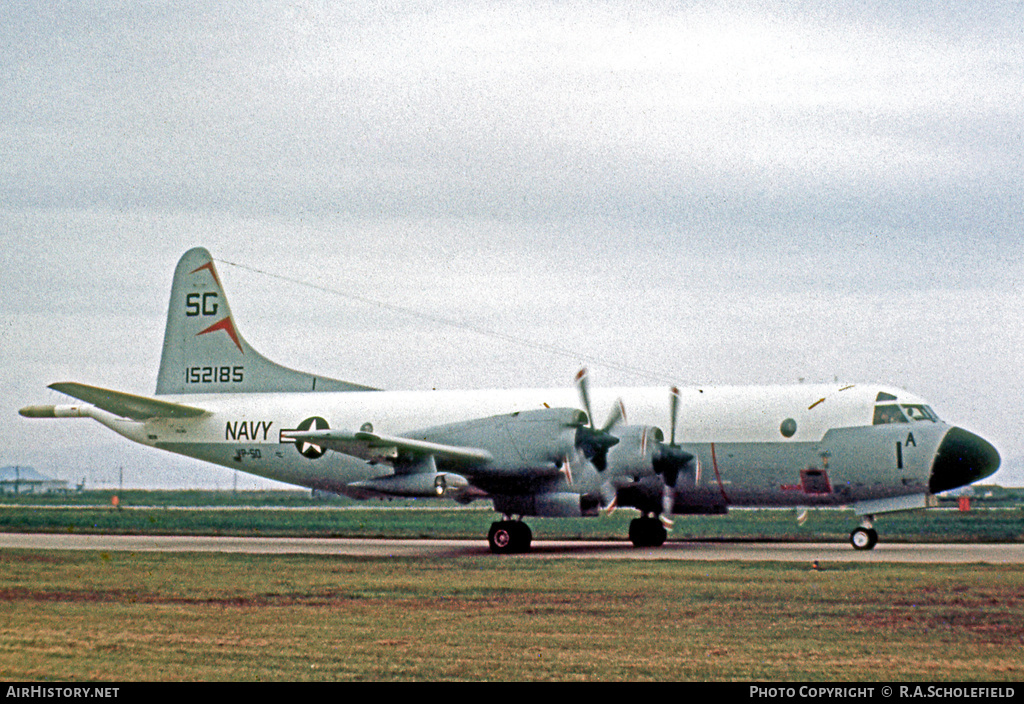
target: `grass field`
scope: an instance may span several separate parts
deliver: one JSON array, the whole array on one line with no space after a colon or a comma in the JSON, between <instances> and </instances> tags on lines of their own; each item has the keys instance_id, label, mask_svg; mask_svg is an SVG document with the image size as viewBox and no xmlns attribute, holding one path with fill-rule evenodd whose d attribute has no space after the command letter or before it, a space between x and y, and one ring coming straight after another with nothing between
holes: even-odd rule
<instances>
[{"instance_id":1,"label":"grass field","mask_svg":"<svg viewBox=\"0 0 1024 704\"><path fill-rule=\"evenodd\" d=\"M0 551L0 677L9 680L573 680L1019 681L1024 675L1024 567L827 564L820 569L788 564L530 560L491 558L448 560L357 559L345 557L6 551Z\"/></svg>"},{"instance_id":2,"label":"grass field","mask_svg":"<svg viewBox=\"0 0 1024 704\"><path fill-rule=\"evenodd\" d=\"M488 556L460 559L365 559L346 557L74 552L0 550L0 678L7 680L246 680L498 680L1021 681L1024 670L1024 566L825 564L818 571L805 564L652 561L526 560ZM0 531L380 537L483 538L495 514L487 509L393 510L338 500L314 500L300 493L125 492L118 510L109 506L110 493L62 497L14 497L0 512ZM856 519L849 511L813 511L801 526L794 511L736 511L721 517L678 517L670 540L845 540ZM1024 510L1012 507L969 511L935 510L886 516L875 522L883 541L1024 541ZM632 511L595 519L529 519L537 539L625 539Z\"/></svg>"},{"instance_id":3,"label":"grass field","mask_svg":"<svg viewBox=\"0 0 1024 704\"><path fill-rule=\"evenodd\" d=\"M236 507L213 506L191 509L157 506L136 507L122 502L122 508L75 506L13 506L0 509L0 531L267 536L442 538L483 538L498 515L481 504L480 509L425 507L418 509L391 510L375 504L360 508L348 506ZM797 523L795 510L732 511L727 516L677 516L669 540L764 540L845 542L858 520L851 511L812 510L804 524ZM875 524L883 542L1024 542L1024 510L1017 508L1004 509L975 509L969 512L936 509L879 516ZM580 519L528 518L536 539L626 539L629 522L637 512L624 510L607 517Z\"/></svg>"}]
</instances>

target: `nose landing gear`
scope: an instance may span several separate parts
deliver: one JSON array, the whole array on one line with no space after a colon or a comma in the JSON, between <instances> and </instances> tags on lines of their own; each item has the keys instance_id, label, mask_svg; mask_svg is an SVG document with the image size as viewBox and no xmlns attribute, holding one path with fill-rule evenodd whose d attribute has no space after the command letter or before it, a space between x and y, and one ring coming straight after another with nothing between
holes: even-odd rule
<instances>
[{"instance_id":1,"label":"nose landing gear","mask_svg":"<svg viewBox=\"0 0 1024 704\"><path fill-rule=\"evenodd\" d=\"M861 550L870 550L874 548L878 541L878 535L872 526L872 516L864 516L861 525L850 534L850 541L854 549Z\"/></svg>"}]
</instances>

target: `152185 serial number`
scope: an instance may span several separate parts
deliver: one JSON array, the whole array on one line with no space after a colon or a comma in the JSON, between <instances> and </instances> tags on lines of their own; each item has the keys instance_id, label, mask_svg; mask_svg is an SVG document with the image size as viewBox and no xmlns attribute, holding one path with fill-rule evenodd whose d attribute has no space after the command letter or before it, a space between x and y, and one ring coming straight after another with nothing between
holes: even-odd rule
<instances>
[{"instance_id":1,"label":"152185 serial number","mask_svg":"<svg viewBox=\"0 0 1024 704\"><path fill-rule=\"evenodd\" d=\"M244 379L244 366L194 366L185 368L185 384L224 383L241 383Z\"/></svg>"}]
</instances>

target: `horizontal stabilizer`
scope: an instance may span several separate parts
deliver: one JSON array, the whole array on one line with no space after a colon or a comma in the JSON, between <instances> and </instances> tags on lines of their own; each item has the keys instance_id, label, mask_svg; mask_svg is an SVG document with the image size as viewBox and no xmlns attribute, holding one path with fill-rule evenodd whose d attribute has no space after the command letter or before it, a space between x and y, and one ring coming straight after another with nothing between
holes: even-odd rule
<instances>
[{"instance_id":1,"label":"horizontal stabilizer","mask_svg":"<svg viewBox=\"0 0 1024 704\"><path fill-rule=\"evenodd\" d=\"M366 431L355 432L337 429L323 429L325 430L293 431L282 433L286 437L299 441L313 444L363 459L373 461L398 459L403 455L414 458L431 456L439 461L464 465L478 465L491 461L492 455L485 450L475 448L447 445L394 436L388 436Z\"/></svg>"},{"instance_id":2,"label":"horizontal stabilizer","mask_svg":"<svg viewBox=\"0 0 1024 704\"><path fill-rule=\"evenodd\" d=\"M71 382L51 383L50 388L91 404L109 413L139 421L155 418L191 418L200 416L207 412L204 409L146 397Z\"/></svg>"}]
</instances>

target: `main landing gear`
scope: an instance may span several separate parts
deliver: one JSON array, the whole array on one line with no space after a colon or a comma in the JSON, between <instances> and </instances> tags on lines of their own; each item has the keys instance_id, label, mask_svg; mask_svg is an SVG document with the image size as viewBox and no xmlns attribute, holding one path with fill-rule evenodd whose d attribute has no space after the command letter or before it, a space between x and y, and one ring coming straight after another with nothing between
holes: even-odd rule
<instances>
[{"instance_id":1,"label":"main landing gear","mask_svg":"<svg viewBox=\"0 0 1024 704\"><path fill-rule=\"evenodd\" d=\"M872 516L864 516L861 525L850 534L850 541L854 549L861 550L870 550L874 548L878 541L878 535L872 526Z\"/></svg>"},{"instance_id":2,"label":"main landing gear","mask_svg":"<svg viewBox=\"0 0 1024 704\"><path fill-rule=\"evenodd\" d=\"M488 536L490 551L496 554L510 554L528 552L532 541L532 532L527 524L520 520L505 520L492 523Z\"/></svg>"},{"instance_id":3,"label":"main landing gear","mask_svg":"<svg viewBox=\"0 0 1024 704\"><path fill-rule=\"evenodd\" d=\"M532 542L532 532L528 525L521 520L513 520L506 517L506 519L492 523L488 536L489 548L493 554L509 554L524 553L529 550ZM662 546L667 538L667 530L657 516L645 516L631 521L629 529L629 538L636 548L649 548Z\"/></svg>"},{"instance_id":4,"label":"main landing gear","mask_svg":"<svg viewBox=\"0 0 1024 704\"><path fill-rule=\"evenodd\" d=\"M667 530L658 517L652 516L645 516L631 521L629 529L629 537L635 547L639 548L654 547L661 547L667 539Z\"/></svg>"}]
</instances>

